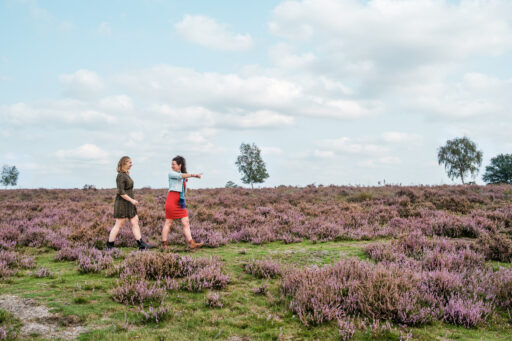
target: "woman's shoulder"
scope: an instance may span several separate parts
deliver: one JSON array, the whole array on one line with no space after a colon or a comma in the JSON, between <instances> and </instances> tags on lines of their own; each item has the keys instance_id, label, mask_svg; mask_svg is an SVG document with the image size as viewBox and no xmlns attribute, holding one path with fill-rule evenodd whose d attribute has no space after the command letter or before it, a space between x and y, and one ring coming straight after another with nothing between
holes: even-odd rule
<instances>
[{"instance_id":1,"label":"woman's shoulder","mask_svg":"<svg viewBox=\"0 0 512 341\"><path fill-rule=\"evenodd\" d=\"M117 179L123 178L125 177L129 177L127 173L123 172L119 172L117 175Z\"/></svg>"}]
</instances>

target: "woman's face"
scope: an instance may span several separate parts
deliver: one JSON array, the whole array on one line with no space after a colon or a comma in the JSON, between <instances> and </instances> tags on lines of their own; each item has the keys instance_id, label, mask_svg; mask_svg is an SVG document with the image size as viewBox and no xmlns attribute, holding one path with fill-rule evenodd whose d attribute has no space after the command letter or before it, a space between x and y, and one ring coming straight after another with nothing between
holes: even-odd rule
<instances>
[{"instance_id":1,"label":"woman's face","mask_svg":"<svg viewBox=\"0 0 512 341\"><path fill-rule=\"evenodd\" d=\"M125 161L124 167L128 172L132 166L132 161L133 160L129 159Z\"/></svg>"},{"instance_id":2,"label":"woman's face","mask_svg":"<svg viewBox=\"0 0 512 341\"><path fill-rule=\"evenodd\" d=\"M173 159L171 166L172 170L177 172L181 172L181 165L180 165L175 161Z\"/></svg>"}]
</instances>

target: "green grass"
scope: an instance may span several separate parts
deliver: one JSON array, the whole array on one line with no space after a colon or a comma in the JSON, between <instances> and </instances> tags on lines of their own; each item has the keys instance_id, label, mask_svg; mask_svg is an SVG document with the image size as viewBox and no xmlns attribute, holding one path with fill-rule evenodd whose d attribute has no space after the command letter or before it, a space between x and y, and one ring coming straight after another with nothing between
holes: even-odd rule
<instances>
[{"instance_id":1,"label":"green grass","mask_svg":"<svg viewBox=\"0 0 512 341\"><path fill-rule=\"evenodd\" d=\"M196 257L216 256L225 262L224 271L230 275L231 282L226 289L218 291L223 308L208 308L205 303L208 292L194 293L181 291L170 292L166 300L172 310L170 319L159 324L143 324L136 307L119 304L112 300L109 291L116 285L116 278L106 277L104 273L96 274L80 274L74 262L54 262L55 251L44 249L27 249L23 251L36 257L37 266L44 266L55 274L55 278L35 278L30 275L32 270L21 271L19 276L12 277L9 282L0 283L0 294L11 294L35 299L48 307L62 319L61 326L81 324L91 331L80 336L80 340L295 340L339 340L339 331L336 322L328 323L313 327L305 327L288 308L288 302L281 300L279 290L280 279L258 279L244 272L241 266L251 260L268 258L276 260L289 267L332 264L342 257L356 257L367 260L363 247L376 241L348 241L319 243L307 242L288 244L277 242L261 245L255 245L243 243L231 244L217 248L204 248L191 253L180 247L173 247L172 251ZM415 340L510 340L508 325L512 322L505 313L479 329L467 329L441 323L409 330ZM398 329L378 336L378 340L399 340ZM371 333L358 331L352 340L375 340ZM252 290L267 283L268 295L255 295ZM133 249L125 249L122 253L126 254Z\"/></svg>"}]
</instances>

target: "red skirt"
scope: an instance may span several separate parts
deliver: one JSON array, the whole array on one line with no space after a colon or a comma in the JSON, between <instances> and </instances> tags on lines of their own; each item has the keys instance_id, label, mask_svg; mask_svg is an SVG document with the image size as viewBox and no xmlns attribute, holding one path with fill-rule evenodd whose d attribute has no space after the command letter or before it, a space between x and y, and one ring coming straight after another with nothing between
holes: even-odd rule
<instances>
[{"instance_id":1,"label":"red skirt","mask_svg":"<svg viewBox=\"0 0 512 341\"><path fill-rule=\"evenodd\" d=\"M165 211L166 219L176 219L183 218L188 216L187 210L180 207L179 202L180 196L180 192L173 191L169 191L168 194L165 205Z\"/></svg>"}]
</instances>

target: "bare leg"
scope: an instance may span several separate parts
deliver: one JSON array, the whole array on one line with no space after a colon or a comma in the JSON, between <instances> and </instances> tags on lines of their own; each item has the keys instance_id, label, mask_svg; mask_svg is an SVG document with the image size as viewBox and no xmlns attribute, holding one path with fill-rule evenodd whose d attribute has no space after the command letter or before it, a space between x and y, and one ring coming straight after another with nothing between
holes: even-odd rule
<instances>
[{"instance_id":1,"label":"bare leg","mask_svg":"<svg viewBox=\"0 0 512 341\"><path fill-rule=\"evenodd\" d=\"M108 241L113 243L115 240L120 229L124 223L126 219L124 218L119 218L121 219L116 219L114 227L111 230L109 236Z\"/></svg>"},{"instance_id":2,"label":"bare leg","mask_svg":"<svg viewBox=\"0 0 512 341\"><path fill-rule=\"evenodd\" d=\"M129 220L132 226L132 232L134 236L137 241L141 239L141 234L140 230L139 223L138 215L137 215Z\"/></svg>"},{"instance_id":3,"label":"bare leg","mask_svg":"<svg viewBox=\"0 0 512 341\"><path fill-rule=\"evenodd\" d=\"M173 219L166 219L164 225L162 229L162 234L161 232L162 237L162 241L166 241L168 240L168 236Z\"/></svg>"},{"instance_id":4,"label":"bare leg","mask_svg":"<svg viewBox=\"0 0 512 341\"><path fill-rule=\"evenodd\" d=\"M189 217L185 217L181 219L183 226L183 232L188 243L189 242L192 240L190 229L190 226Z\"/></svg>"}]
</instances>

